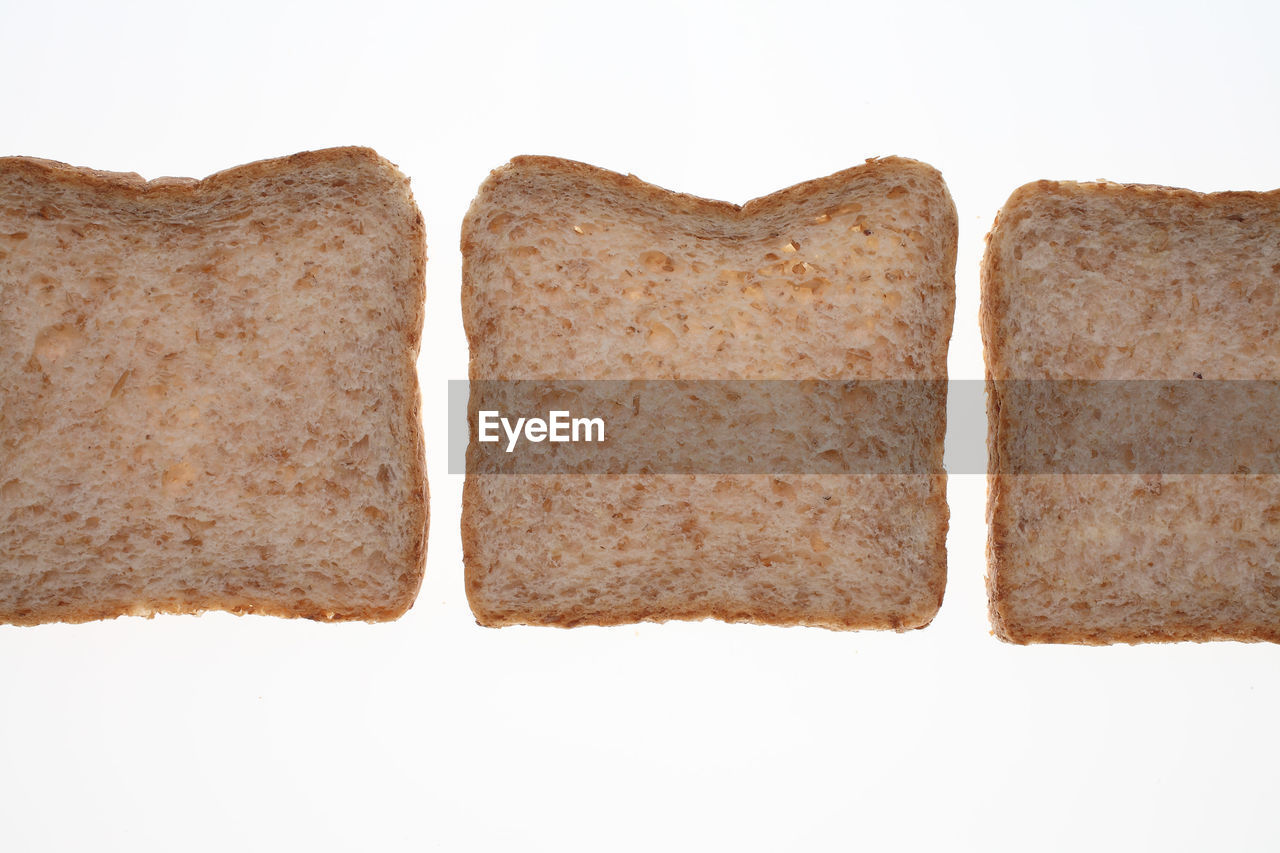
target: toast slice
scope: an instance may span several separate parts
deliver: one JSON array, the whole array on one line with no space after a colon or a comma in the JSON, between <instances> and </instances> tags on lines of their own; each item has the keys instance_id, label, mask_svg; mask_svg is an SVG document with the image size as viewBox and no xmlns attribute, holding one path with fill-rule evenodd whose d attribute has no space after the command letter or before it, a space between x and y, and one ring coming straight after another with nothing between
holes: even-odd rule
<instances>
[{"instance_id":1,"label":"toast slice","mask_svg":"<svg viewBox=\"0 0 1280 853\"><path fill-rule=\"evenodd\" d=\"M463 225L463 314L471 352L470 379L476 382L634 380L943 381L953 316L957 218L939 172L917 161L887 157L738 206L673 193L631 177L550 157L518 157L484 181ZM841 629L922 627L932 620L944 596L947 510L942 462L946 384L940 384L923 431L928 473L677 472L478 473L468 464L462 522L467 595L479 623L571 626L702 618Z\"/></svg>"},{"instance_id":2,"label":"toast slice","mask_svg":"<svg viewBox=\"0 0 1280 853\"><path fill-rule=\"evenodd\" d=\"M339 148L244 165L199 181L101 172L23 157L0 159L0 622L21 624L214 610L331 620L394 619L411 605L422 578L427 506L416 358L423 318L425 246L422 220L403 174L368 148Z\"/></svg>"},{"instance_id":3,"label":"toast slice","mask_svg":"<svg viewBox=\"0 0 1280 853\"><path fill-rule=\"evenodd\" d=\"M1006 641L1100 644L1187 640L1280 640L1280 481L1274 465L1231 465L1231 446L1192 447L1196 433L1248 425L1242 418L1276 413L1274 383L1280 375L1280 192L1204 194L1162 187L1041 182L1019 188L1001 210L988 240L982 275L982 324L989 378L989 605L994 632ZM1091 384L1056 396L1069 402L1053 415L1017 396L1031 383L1067 388L1067 381ZM1047 435L1070 465L1013 464L1023 446ZM1235 401L1215 412L1200 406L1226 396ZM1063 419L1073 422L1072 432L1058 430Z\"/></svg>"}]
</instances>

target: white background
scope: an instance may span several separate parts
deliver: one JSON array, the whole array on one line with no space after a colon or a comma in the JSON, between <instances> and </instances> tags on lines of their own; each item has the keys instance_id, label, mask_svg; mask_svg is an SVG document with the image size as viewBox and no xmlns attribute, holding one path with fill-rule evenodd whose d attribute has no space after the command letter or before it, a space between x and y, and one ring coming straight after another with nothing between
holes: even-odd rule
<instances>
[{"instance_id":1,"label":"white background","mask_svg":"<svg viewBox=\"0 0 1280 853\"><path fill-rule=\"evenodd\" d=\"M989 636L984 597L983 478L951 479L950 585L934 625L905 635L700 623L575 630L477 628L464 600L458 527L461 478L446 474L446 380L467 375L459 302L459 222L485 173L518 153L556 154L635 174L668 188L737 202L890 153L923 159L943 171L961 213L958 303L950 363L954 379L983 376L976 307L982 238L1009 192L1035 178L1156 182L1204 190L1280 188L1280 17L1270 3L1142 4L800 4L453 3L409 9L372 2L107 5L7 2L0 4L0 154L31 154L103 169L195 177L247 161L345 143L373 146L409 174L429 230L428 311L422 362L432 513L426 580L416 607L396 624L327 625L221 614L0 630L0 847L6 850L85 849L791 849L1278 849L1280 648L1232 643L1108 648L1010 647Z\"/></svg>"}]
</instances>

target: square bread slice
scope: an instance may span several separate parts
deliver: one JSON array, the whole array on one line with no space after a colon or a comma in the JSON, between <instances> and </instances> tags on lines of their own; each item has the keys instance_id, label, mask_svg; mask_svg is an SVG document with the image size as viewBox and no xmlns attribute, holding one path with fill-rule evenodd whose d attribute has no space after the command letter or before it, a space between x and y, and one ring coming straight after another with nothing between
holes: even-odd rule
<instances>
[{"instance_id":1,"label":"square bread slice","mask_svg":"<svg viewBox=\"0 0 1280 853\"><path fill-rule=\"evenodd\" d=\"M1001 210L988 240L982 275L982 324L989 378L989 606L995 633L1006 641L1098 644L1188 640L1280 640L1280 480L1273 465L1225 467L1212 456L1192 460L1195 433L1236 426L1243 410L1229 407L1189 424L1205 394L1260 395L1239 380L1275 382L1280 371L1280 192L1207 194L1152 186L1039 182L1019 188ZM1073 439L1060 438L1054 452L1080 461L1067 465L1019 465L1011 462L1022 446L1057 430L1059 419L1015 398L1028 382L1064 384L1064 380L1102 381L1075 399ZM1117 460L1149 458L1146 464L1114 466L1109 446L1116 432L1127 433Z\"/></svg>"},{"instance_id":2,"label":"square bread slice","mask_svg":"<svg viewBox=\"0 0 1280 853\"><path fill-rule=\"evenodd\" d=\"M99 172L31 158L0 158L0 622L20 624L218 610L331 620L396 618L412 604L423 573L427 512L420 405L415 365L423 319L425 246L422 220L403 174L368 148L340 148L248 164L199 181Z\"/></svg>"},{"instance_id":3,"label":"square bread slice","mask_svg":"<svg viewBox=\"0 0 1280 853\"><path fill-rule=\"evenodd\" d=\"M944 380L953 315L957 218L940 173L922 162L883 158L737 206L673 193L631 177L553 157L518 157L485 180L463 224L463 314L471 352L471 382L495 380ZM783 625L908 629L928 625L940 606L945 586L945 538L948 519L942 458L946 400L940 392L924 430L929 473L692 472L499 474L467 473L462 523L467 595L479 623L569 626L704 618Z\"/></svg>"}]
</instances>

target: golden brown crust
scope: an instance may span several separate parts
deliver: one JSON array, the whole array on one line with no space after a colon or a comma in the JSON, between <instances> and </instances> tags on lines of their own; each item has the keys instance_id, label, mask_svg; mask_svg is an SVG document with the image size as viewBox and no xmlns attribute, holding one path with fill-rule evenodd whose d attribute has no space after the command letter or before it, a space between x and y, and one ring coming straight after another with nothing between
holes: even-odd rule
<instances>
[{"instance_id":1,"label":"golden brown crust","mask_svg":"<svg viewBox=\"0 0 1280 853\"><path fill-rule=\"evenodd\" d=\"M102 193L112 193L155 201L186 199L231 188L285 172L322 166L341 166L362 163L392 170L398 175L398 169L370 148L350 146L303 152L283 157L266 159L225 169L201 179L178 177L163 177L148 181L136 173L106 171L74 166L58 161L26 156L0 157L0 173L21 174L40 180L55 181Z\"/></svg>"},{"instance_id":2,"label":"golden brown crust","mask_svg":"<svg viewBox=\"0 0 1280 853\"><path fill-rule=\"evenodd\" d=\"M519 155L491 172L486 184L497 182L514 173L570 176L594 188L612 189L633 198L651 203L669 211L741 219L751 219L776 209L788 209L834 186L838 186L851 178L874 179L884 174L914 171L924 180L941 184L941 175L934 167L919 161L895 156L869 159L864 163L827 176L802 182L741 204L711 199L673 191L645 181L632 174L626 175L581 162L542 155Z\"/></svg>"},{"instance_id":3,"label":"golden brown crust","mask_svg":"<svg viewBox=\"0 0 1280 853\"><path fill-rule=\"evenodd\" d=\"M835 207L858 196L849 190L845 199L834 198L849 186L892 181L882 188L886 192L906 182L928 188L929 218L911 238L935 242L938 266L949 271L950 302L946 300L926 356L911 375L946 378L946 356L953 316L956 215L939 173L925 164L901 158L886 158L779 191L740 205L672 192L634 177L558 158L522 156L493 171L483 184L463 223L461 242L463 257L462 299L464 323L472 355L471 380L495 378L479 368L479 349L500 333L475 310L482 297L482 270L503 264L489 244L498 210L495 194L511 183L550 198L607 198L620 215L660 223L669 232L693 235L694 239L755 239L787 233L796 220L824 221L821 205ZM949 512L945 497L945 474L930 478L921 499L930 519L936 519L920 547L924 593L908 607L891 616L850 605L826 610L813 606L784 606L742 601L728 604L693 598L677 603L646 600L594 604L583 601L563 606L505 606L488 589L495 571L484 546L498 534L481 528L479 508L486 498L477 476L468 476L463 487L463 511L460 523L469 604L481 626L532 624L552 626L613 625L644 621L715 619L728 622L817 626L836 629L891 628L902 630L924 627L935 617L945 590L945 544ZM734 572L738 567L717 565L704 559L695 569ZM541 362L543 371L552 376L559 367L553 356ZM945 423L938 423L936 436L939 468ZM522 531L508 530L501 535L518 538ZM575 209L569 201L563 210Z\"/></svg>"},{"instance_id":4,"label":"golden brown crust","mask_svg":"<svg viewBox=\"0 0 1280 853\"><path fill-rule=\"evenodd\" d=\"M1001 210L1008 217L1017 216L1019 211L1035 199L1046 196L1077 197L1106 197L1124 205L1149 202L1184 204L1193 211L1242 203L1259 203L1270 205L1280 199L1280 189L1265 191L1245 191L1203 192L1161 185L1111 182L1107 181L1085 182L1041 180L1025 184L1013 192Z\"/></svg>"},{"instance_id":5,"label":"golden brown crust","mask_svg":"<svg viewBox=\"0 0 1280 853\"><path fill-rule=\"evenodd\" d=\"M411 599L406 606L402 600L384 606L334 610L307 602L294 602L284 605L254 600L219 599L199 604L178 600L155 600L142 604L131 601L100 602L85 606L70 606L5 614L3 624L26 627L52 623L79 624L128 616L152 618L158 615L198 615L208 612L226 612L236 616L261 615L282 618L297 618L325 622L362 621L368 623L397 620L413 604Z\"/></svg>"},{"instance_id":6,"label":"golden brown crust","mask_svg":"<svg viewBox=\"0 0 1280 853\"><path fill-rule=\"evenodd\" d=\"M1001 364L1004 341L997 336L996 320L1003 312L1005 296L1003 291L1002 258L998 243L1004 211L1011 208L1020 195L1029 192L1029 185L1017 190L997 216L992 229L986 236L986 248L981 265L979 321L984 347L984 359L987 384L988 450L988 469L993 472L1002 468L1001 458L1005 429L998 386L991 382L995 375L993 365ZM1004 559L1005 527L1004 483L1001 475L990 473L988 477L988 492L986 512L988 535L986 550L988 569L986 578L989 617L995 634L1002 639L1012 641L1005 618L1003 597L999 582Z\"/></svg>"},{"instance_id":7,"label":"golden brown crust","mask_svg":"<svg viewBox=\"0 0 1280 853\"><path fill-rule=\"evenodd\" d=\"M420 497L413 505L413 528L417 533L400 579L400 596L384 610L366 609L363 614L332 618L373 622L394 620L405 614L414 605L424 577L429 529L429 489L425 461L425 443L421 391L417 376L417 360L420 352L422 331L425 320L425 272L427 257L425 226L422 214L409 192L407 177L403 183L414 218L411 242L415 270L413 278L414 292L408 296L407 303L415 309L404 331L406 360L405 387L410 389L412 401L405 411L408 433L412 438L412 448L409 458L410 469L409 478L420 484ZM362 148L335 149L348 152L353 157L373 157L398 172L395 166L379 157L372 149Z\"/></svg>"},{"instance_id":8,"label":"golden brown crust","mask_svg":"<svg viewBox=\"0 0 1280 853\"><path fill-rule=\"evenodd\" d=\"M396 568L395 593L381 603L316 603L305 590L297 590L291 599L273 593L228 590L211 595L103 597L92 601L61 601L46 607L22 606L0 615L0 621L25 626L51 621L82 622L125 615L188 614L212 610L336 621L352 620L381 621L395 619L411 608L423 579L429 518L421 401L416 368L424 316L426 247L423 220L409 190L408 181L397 168L369 148L347 147L305 152L286 157L259 161L224 170L203 179L168 178L146 181L136 174L99 171L31 157L0 157L0 176L11 184L27 181L34 186L56 186L76 193L70 199L95 211L166 221L189 222L198 229L206 210L203 202L231 200L251 205L256 199L246 192L257 182L319 171L334 174L339 182L347 174L360 174L374 192L387 193L409 217L404 245L394 248L409 255L412 274L388 283L396 287L395 299L404 315L396 326L401 337L398 387L392 390L393 404L401 410L404 441L401 460L410 486L406 509L410 533L404 553L387 555ZM44 216L46 211L32 211L34 216Z\"/></svg>"}]
</instances>

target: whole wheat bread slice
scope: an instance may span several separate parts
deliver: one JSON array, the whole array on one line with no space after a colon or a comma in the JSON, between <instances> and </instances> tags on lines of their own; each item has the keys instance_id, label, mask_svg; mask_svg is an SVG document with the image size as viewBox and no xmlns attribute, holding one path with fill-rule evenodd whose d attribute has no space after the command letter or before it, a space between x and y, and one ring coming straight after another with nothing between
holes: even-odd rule
<instances>
[{"instance_id":1,"label":"whole wheat bread slice","mask_svg":"<svg viewBox=\"0 0 1280 853\"><path fill-rule=\"evenodd\" d=\"M402 173L368 149L341 148L252 163L198 181L100 172L32 158L0 158L0 621L17 624L215 610L323 619L390 620L410 607L422 578L427 516L419 394L415 366L423 317L425 248L422 220Z\"/></svg>"},{"instance_id":2,"label":"whole wheat bread slice","mask_svg":"<svg viewBox=\"0 0 1280 853\"><path fill-rule=\"evenodd\" d=\"M485 180L463 224L463 315L471 349L470 380L944 380L953 313L957 221L954 206L938 171L916 161L888 157L739 206L676 194L631 177L552 157L518 157ZM932 474L687 473L475 474L465 480L462 528L468 598L480 624L603 625L648 620L703 619L850 628L916 628L930 623L944 595L947 510L941 462L945 412L940 404L924 430Z\"/></svg>"},{"instance_id":3,"label":"whole wheat bread slice","mask_svg":"<svg viewBox=\"0 0 1280 853\"><path fill-rule=\"evenodd\" d=\"M1280 480L1273 467L1184 464L1165 427L1178 426L1184 435L1234 426L1240 409L1212 412L1200 425L1180 423L1193 416L1185 401L1202 399L1200 382L1275 403L1246 383L1280 380L1280 193L1201 193L1151 186L1043 182L1017 189L997 217L983 264L982 322L989 386L989 594L991 621L998 636L1012 642L1110 643L1185 640L1280 640ZM1061 453L1083 458L1102 456L1117 427L1127 433L1119 460L1156 454L1158 460L1145 469L1031 467L1018 473L1009 461L1029 435L1040 438L1056 421L1013 398L1022 381L1060 383L1064 380L1106 380L1070 414L1081 427ZM1138 405L1155 379L1164 412Z\"/></svg>"}]
</instances>

